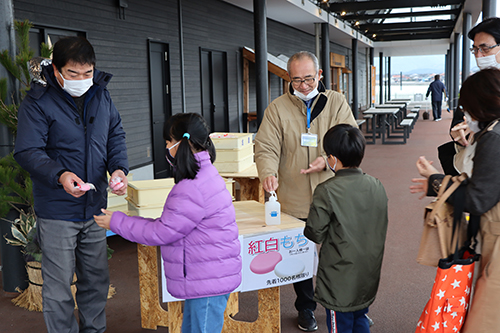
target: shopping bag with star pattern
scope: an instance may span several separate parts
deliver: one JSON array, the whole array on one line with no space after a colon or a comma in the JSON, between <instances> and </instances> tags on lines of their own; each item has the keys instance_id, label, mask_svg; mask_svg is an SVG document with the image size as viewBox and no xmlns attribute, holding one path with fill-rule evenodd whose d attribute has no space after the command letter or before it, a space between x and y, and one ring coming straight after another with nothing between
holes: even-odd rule
<instances>
[{"instance_id":1,"label":"shopping bag with star pattern","mask_svg":"<svg viewBox=\"0 0 500 333\"><path fill-rule=\"evenodd\" d=\"M426 332L447 333L459 333L465 321L470 302L472 284L475 262L479 259L479 255L469 248L465 248L448 257L439 261L437 272L430 298L423 311L417 324L416 333Z\"/></svg>"}]
</instances>

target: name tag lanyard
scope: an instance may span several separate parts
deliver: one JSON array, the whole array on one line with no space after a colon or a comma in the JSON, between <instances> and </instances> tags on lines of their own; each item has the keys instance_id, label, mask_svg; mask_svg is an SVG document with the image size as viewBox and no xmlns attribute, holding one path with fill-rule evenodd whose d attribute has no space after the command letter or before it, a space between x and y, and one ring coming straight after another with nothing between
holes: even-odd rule
<instances>
[{"instance_id":1,"label":"name tag lanyard","mask_svg":"<svg viewBox=\"0 0 500 333\"><path fill-rule=\"evenodd\" d=\"M318 134L312 134L310 133L311 113L311 109L308 105L307 108L307 133L302 133L301 138L301 146L308 147L317 147L318 140L317 135Z\"/></svg>"},{"instance_id":2,"label":"name tag lanyard","mask_svg":"<svg viewBox=\"0 0 500 333\"><path fill-rule=\"evenodd\" d=\"M310 135L310 130L311 114L311 109L308 105L307 110L307 131Z\"/></svg>"}]
</instances>

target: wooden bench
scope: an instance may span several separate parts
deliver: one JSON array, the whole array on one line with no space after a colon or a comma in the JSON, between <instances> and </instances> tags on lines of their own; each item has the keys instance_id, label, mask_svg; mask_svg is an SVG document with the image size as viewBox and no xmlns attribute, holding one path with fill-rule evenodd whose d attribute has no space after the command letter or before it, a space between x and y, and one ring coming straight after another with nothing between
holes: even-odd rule
<instances>
[{"instance_id":1,"label":"wooden bench","mask_svg":"<svg viewBox=\"0 0 500 333\"><path fill-rule=\"evenodd\" d=\"M408 137L409 139L409 135L413 126L413 119L411 118L405 118L405 119L401 121L399 125L405 129L405 133L403 141L404 144L406 144L406 141Z\"/></svg>"},{"instance_id":2,"label":"wooden bench","mask_svg":"<svg viewBox=\"0 0 500 333\"><path fill-rule=\"evenodd\" d=\"M420 108L413 108L410 110L410 114L414 113L417 114L417 119L419 116L419 114Z\"/></svg>"},{"instance_id":3,"label":"wooden bench","mask_svg":"<svg viewBox=\"0 0 500 333\"><path fill-rule=\"evenodd\" d=\"M366 121L366 119L357 119L356 122L359 129L362 130L362 125L367 122ZM366 128L368 125L366 124Z\"/></svg>"},{"instance_id":4,"label":"wooden bench","mask_svg":"<svg viewBox=\"0 0 500 333\"><path fill-rule=\"evenodd\" d=\"M418 114L416 113L410 113L410 115L409 113L405 119L409 119L412 120L411 129L413 129L414 125L417 121L418 118Z\"/></svg>"},{"instance_id":5,"label":"wooden bench","mask_svg":"<svg viewBox=\"0 0 500 333\"><path fill-rule=\"evenodd\" d=\"M368 134L372 133L372 130L368 127L371 127L371 121L373 117L373 114L363 114L363 118L366 122L365 127L365 132ZM377 139L379 136L380 135L377 135Z\"/></svg>"}]
</instances>

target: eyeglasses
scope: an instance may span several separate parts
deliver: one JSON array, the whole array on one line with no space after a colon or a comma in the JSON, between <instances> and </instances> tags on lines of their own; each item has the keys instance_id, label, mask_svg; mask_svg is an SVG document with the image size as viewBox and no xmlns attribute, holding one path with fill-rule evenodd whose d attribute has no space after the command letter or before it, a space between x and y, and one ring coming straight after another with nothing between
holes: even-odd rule
<instances>
[{"instance_id":1,"label":"eyeglasses","mask_svg":"<svg viewBox=\"0 0 500 333\"><path fill-rule=\"evenodd\" d=\"M500 46L500 43L497 44L492 46L482 46L478 47L474 46L469 50L473 53L472 54L476 55L479 51L483 54L488 54L491 50L492 49L498 46Z\"/></svg>"},{"instance_id":2,"label":"eyeglasses","mask_svg":"<svg viewBox=\"0 0 500 333\"><path fill-rule=\"evenodd\" d=\"M307 77L309 78L301 79L292 79L292 84L297 87L301 85L303 83L307 83L305 84L310 85L314 83L315 82L315 78L313 77Z\"/></svg>"}]
</instances>

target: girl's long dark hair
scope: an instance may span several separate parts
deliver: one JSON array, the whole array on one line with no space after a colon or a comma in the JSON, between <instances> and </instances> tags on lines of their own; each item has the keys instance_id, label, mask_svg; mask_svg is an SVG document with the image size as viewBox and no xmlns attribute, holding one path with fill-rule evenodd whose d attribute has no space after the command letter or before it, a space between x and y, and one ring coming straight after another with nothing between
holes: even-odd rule
<instances>
[{"instance_id":1,"label":"girl's long dark hair","mask_svg":"<svg viewBox=\"0 0 500 333\"><path fill-rule=\"evenodd\" d=\"M178 146L175 158L176 162L174 170L174 181L177 183L184 179L195 179L200 167L195 157L191 147L196 151L208 151L210 155L212 164L216 158L215 148L212 141L209 136L210 130L208 125L202 116L196 113L179 113L169 118L165 124L163 132L164 140L171 141L175 140L180 142ZM186 132L190 138L183 136Z\"/></svg>"}]
</instances>

